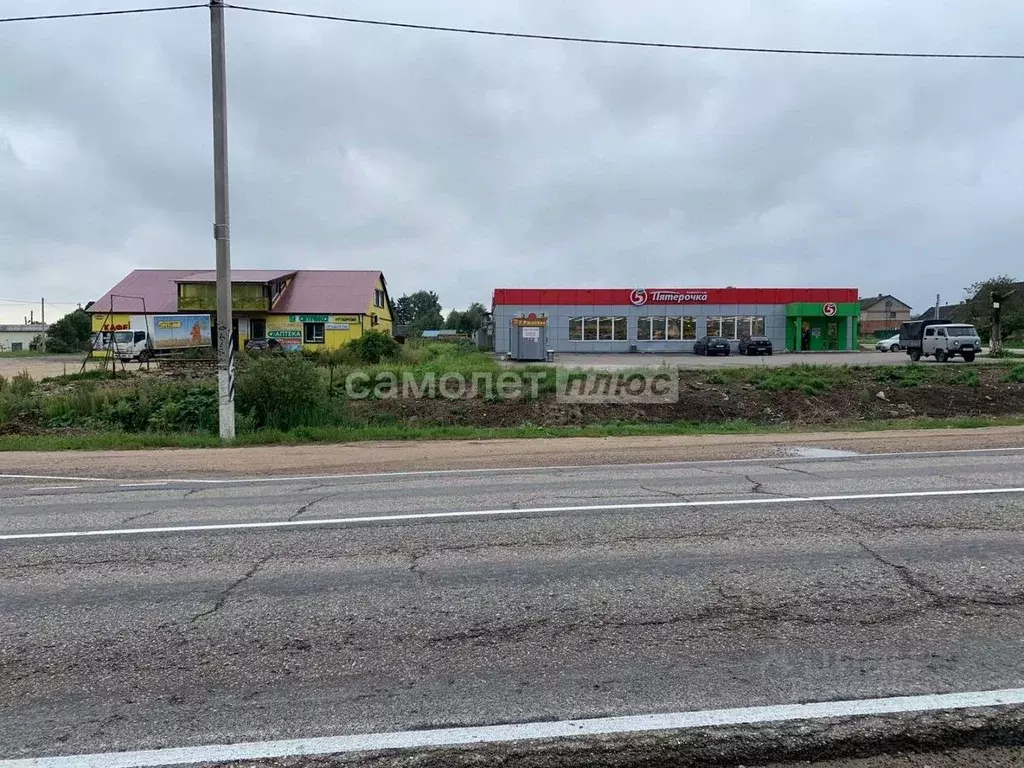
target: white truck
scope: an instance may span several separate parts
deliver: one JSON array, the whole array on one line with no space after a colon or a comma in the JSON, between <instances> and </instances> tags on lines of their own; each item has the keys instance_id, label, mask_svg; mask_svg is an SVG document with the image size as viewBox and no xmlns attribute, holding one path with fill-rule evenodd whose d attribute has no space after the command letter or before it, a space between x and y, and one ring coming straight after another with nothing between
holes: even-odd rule
<instances>
[{"instance_id":1,"label":"white truck","mask_svg":"<svg viewBox=\"0 0 1024 768\"><path fill-rule=\"evenodd\" d=\"M207 315L134 315L129 318L129 328L93 334L93 349L95 354L102 355L109 353L121 361L137 360L141 362L190 349L208 348L212 346L211 317Z\"/></svg>"},{"instance_id":2,"label":"white truck","mask_svg":"<svg viewBox=\"0 0 1024 768\"><path fill-rule=\"evenodd\" d=\"M977 331L972 325L967 324L945 323L932 320L906 322L902 323L899 342L914 363L924 356L933 356L936 361L941 363L959 355L967 363L974 362L976 355L981 352L981 341Z\"/></svg>"}]
</instances>

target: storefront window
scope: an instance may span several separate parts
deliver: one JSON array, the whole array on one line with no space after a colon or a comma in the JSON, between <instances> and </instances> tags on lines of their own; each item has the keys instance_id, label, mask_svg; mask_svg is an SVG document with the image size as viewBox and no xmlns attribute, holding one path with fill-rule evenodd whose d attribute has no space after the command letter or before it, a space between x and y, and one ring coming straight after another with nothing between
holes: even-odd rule
<instances>
[{"instance_id":1,"label":"storefront window","mask_svg":"<svg viewBox=\"0 0 1024 768\"><path fill-rule=\"evenodd\" d=\"M733 317L722 317L721 320L722 325L721 336L727 339L733 339L737 338L736 332L737 330L737 318Z\"/></svg>"},{"instance_id":2,"label":"storefront window","mask_svg":"<svg viewBox=\"0 0 1024 768\"><path fill-rule=\"evenodd\" d=\"M323 322L312 322L303 324L304 331L303 336L304 343L324 343L325 325Z\"/></svg>"},{"instance_id":3,"label":"storefront window","mask_svg":"<svg viewBox=\"0 0 1024 768\"><path fill-rule=\"evenodd\" d=\"M598 336L598 318L590 317L588 318L584 318L584 340L597 340Z\"/></svg>"},{"instance_id":4,"label":"storefront window","mask_svg":"<svg viewBox=\"0 0 1024 768\"><path fill-rule=\"evenodd\" d=\"M637 319L637 341L649 341L651 338L651 327L650 318L646 317L642 317Z\"/></svg>"},{"instance_id":5,"label":"storefront window","mask_svg":"<svg viewBox=\"0 0 1024 768\"><path fill-rule=\"evenodd\" d=\"M651 319L651 339L657 341L663 341L666 337L666 317L655 317Z\"/></svg>"},{"instance_id":6,"label":"storefront window","mask_svg":"<svg viewBox=\"0 0 1024 768\"><path fill-rule=\"evenodd\" d=\"M681 336L681 318L677 317L669 317L667 320L667 325L666 340L680 340Z\"/></svg>"},{"instance_id":7,"label":"storefront window","mask_svg":"<svg viewBox=\"0 0 1024 768\"><path fill-rule=\"evenodd\" d=\"M706 334L710 336L721 336L722 334L721 330L722 322L722 317L710 316L707 319L707 327Z\"/></svg>"},{"instance_id":8,"label":"storefront window","mask_svg":"<svg viewBox=\"0 0 1024 768\"><path fill-rule=\"evenodd\" d=\"M569 341L579 341L583 340L583 317L573 317L569 319Z\"/></svg>"},{"instance_id":9,"label":"storefront window","mask_svg":"<svg viewBox=\"0 0 1024 768\"><path fill-rule=\"evenodd\" d=\"M609 341L613 339L613 317L600 317L598 320L599 333L598 334L598 339L604 341Z\"/></svg>"},{"instance_id":10,"label":"storefront window","mask_svg":"<svg viewBox=\"0 0 1024 768\"><path fill-rule=\"evenodd\" d=\"M682 320L682 338L685 340L694 340L697 338L696 331L696 320L692 317L684 317Z\"/></svg>"},{"instance_id":11,"label":"storefront window","mask_svg":"<svg viewBox=\"0 0 1024 768\"><path fill-rule=\"evenodd\" d=\"M628 338L628 320L625 316L614 317L614 340L619 341L626 341Z\"/></svg>"},{"instance_id":12,"label":"storefront window","mask_svg":"<svg viewBox=\"0 0 1024 768\"><path fill-rule=\"evenodd\" d=\"M761 316L750 317L751 327L751 335L758 336L765 336L766 330L765 318Z\"/></svg>"}]
</instances>

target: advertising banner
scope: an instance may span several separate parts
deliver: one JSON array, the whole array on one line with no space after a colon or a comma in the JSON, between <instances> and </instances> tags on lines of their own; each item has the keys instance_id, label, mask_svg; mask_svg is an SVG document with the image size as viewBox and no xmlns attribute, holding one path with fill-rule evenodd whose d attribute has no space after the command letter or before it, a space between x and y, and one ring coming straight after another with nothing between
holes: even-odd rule
<instances>
[{"instance_id":1,"label":"advertising banner","mask_svg":"<svg viewBox=\"0 0 1024 768\"><path fill-rule=\"evenodd\" d=\"M204 347L212 346L211 320L209 315L157 315L152 318L151 336L154 349L170 349Z\"/></svg>"}]
</instances>

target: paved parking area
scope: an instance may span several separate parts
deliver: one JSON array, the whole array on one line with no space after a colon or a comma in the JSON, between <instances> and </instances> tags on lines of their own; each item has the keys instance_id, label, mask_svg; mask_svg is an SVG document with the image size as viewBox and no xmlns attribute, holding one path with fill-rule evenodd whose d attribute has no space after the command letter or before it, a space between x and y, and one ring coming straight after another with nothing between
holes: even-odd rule
<instances>
[{"instance_id":1,"label":"paved parking area","mask_svg":"<svg viewBox=\"0 0 1024 768\"><path fill-rule=\"evenodd\" d=\"M706 357L689 354L666 355L650 354L595 354L561 353L555 355L555 363L560 366L568 367L613 369L668 365L697 368L714 367L739 367L757 365L776 367L801 364L828 365L909 365L909 357L904 353L893 353L862 351L858 352L786 353L778 352L771 356L749 357L733 353L726 357ZM936 364L933 360L927 359L919 363L925 365ZM956 359L952 364L964 364L962 360ZM979 358L976 362L985 362L985 358Z\"/></svg>"}]
</instances>

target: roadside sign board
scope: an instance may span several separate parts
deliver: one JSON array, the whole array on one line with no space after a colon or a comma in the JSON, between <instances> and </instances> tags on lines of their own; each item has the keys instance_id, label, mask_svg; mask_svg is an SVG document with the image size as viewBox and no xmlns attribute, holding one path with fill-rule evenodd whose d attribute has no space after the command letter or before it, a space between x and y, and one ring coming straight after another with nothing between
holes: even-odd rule
<instances>
[{"instance_id":1,"label":"roadside sign board","mask_svg":"<svg viewBox=\"0 0 1024 768\"><path fill-rule=\"evenodd\" d=\"M823 314L827 317L832 317L836 315L838 310L837 305L833 302L828 302L823 305Z\"/></svg>"}]
</instances>

